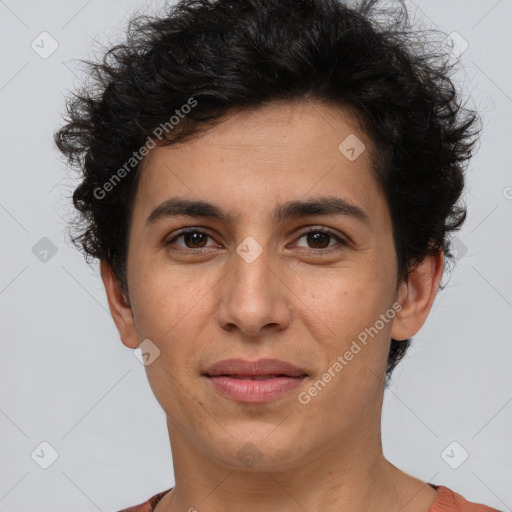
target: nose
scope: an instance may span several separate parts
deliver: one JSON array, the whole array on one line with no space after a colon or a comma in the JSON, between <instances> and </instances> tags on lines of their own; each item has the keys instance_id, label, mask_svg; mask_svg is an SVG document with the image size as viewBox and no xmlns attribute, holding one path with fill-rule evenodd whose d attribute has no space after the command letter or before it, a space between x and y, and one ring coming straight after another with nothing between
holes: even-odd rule
<instances>
[{"instance_id":1,"label":"nose","mask_svg":"<svg viewBox=\"0 0 512 512\"><path fill-rule=\"evenodd\" d=\"M250 258L245 258L237 253L233 253L231 270L219 284L216 314L218 324L222 329L232 332L238 331L251 338L267 336L272 332L286 329L289 325L291 316L290 307L290 299L291 293L285 282L283 273L280 269L279 262L272 258L268 251L264 250L252 262Z\"/></svg>"}]
</instances>

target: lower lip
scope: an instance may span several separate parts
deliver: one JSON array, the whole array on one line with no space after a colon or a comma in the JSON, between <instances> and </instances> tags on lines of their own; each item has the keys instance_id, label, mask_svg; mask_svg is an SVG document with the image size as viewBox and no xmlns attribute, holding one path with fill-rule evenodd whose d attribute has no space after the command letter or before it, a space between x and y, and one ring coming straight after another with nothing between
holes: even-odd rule
<instances>
[{"instance_id":1,"label":"lower lip","mask_svg":"<svg viewBox=\"0 0 512 512\"><path fill-rule=\"evenodd\" d=\"M305 377L274 377L263 380L254 380L234 378L226 376L209 376L208 378L212 383L216 390L222 395L233 400L242 402L259 403L267 402L277 398L300 385L303 381Z\"/></svg>"}]
</instances>

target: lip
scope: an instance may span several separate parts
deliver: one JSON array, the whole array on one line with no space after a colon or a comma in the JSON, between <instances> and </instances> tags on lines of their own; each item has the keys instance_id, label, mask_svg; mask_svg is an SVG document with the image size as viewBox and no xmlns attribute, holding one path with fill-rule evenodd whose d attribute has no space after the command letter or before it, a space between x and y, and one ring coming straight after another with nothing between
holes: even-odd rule
<instances>
[{"instance_id":1,"label":"lip","mask_svg":"<svg viewBox=\"0 0 512 512\"><path fill-rule=\"evenodd\" d=\"M205 370L203 374L212 383L215 390L225 397L239 402L262 403L267 402L277 398L300 385L308 375L304 370L284 361L276 359L262 359L255 361L239 359L227 359L214 364Z\"/></svg>"},{"instance_id":2,"label":"lip","mask_svg":"<svg viewBox=\"0 0 512 512\"><path fill-rule=\"evenodd\" d=\"M218 362L207 368L203 373L209 376L230 375L250 376L283 375L290 377L296 377L306 375L305 371L287 362L277 359L261 359L253 361L241 359L227 359Z\"/></svg>"}]
</instances>

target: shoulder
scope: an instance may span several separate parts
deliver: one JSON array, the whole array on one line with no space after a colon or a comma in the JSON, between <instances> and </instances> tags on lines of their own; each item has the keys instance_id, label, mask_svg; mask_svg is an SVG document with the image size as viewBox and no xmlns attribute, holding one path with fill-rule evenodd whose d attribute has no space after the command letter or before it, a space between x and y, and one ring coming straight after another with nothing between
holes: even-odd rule
<instances>
[{"instance_id":1,"label":"shoulder","mask_svg":"<svg viewBox=\"0 0 512 512\"><path fill-rule=\"evenodd\" d=\"M463 496L444 486L436 486L438 493L436 498L429 512L501 512L496 509L489 507L485 505L468 501Z\"/></svg>"},{"instance_id":2,"label":"shoulder","mask_svg":"<svg viewBox=\"0 0 512 512\"><path fill-rule=\"evenodd\" d=\"M143 503L118 511L121 512L153 512L153 511L157 504L163 497L163 496L169 492L173 488L166 490L156 494Z\"/></svg>"},{"instance_id":3,"label":"shoulder","mask_svg":"<svg viewBox=\"0 0 512 512\"><path fill-rule=\"evenodd\" d=\"M437 490L437 496L429 512L501 512L496 509L489 507L485 505L468 501L461 495L444 486L436 486ZM121 510L120 512L152 512L158 503L172 488L154 495L145 502L135 506Z\"/></svg>"}]
</instances>

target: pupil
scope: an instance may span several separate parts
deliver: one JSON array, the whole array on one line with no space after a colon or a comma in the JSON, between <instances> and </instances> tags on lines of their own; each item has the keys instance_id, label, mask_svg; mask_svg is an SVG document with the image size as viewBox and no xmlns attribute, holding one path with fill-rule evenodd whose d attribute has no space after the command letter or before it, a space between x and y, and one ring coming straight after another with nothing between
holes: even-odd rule
<instances>
[{"instance_id":1,"label":"pupil","mask_svg":"<svg viewBox=\"0 0 512 512\"><path fill-rule=\"evenodd\" d=\"M188 233L186 234L185 235L185 240L187 245L191 244L200 243L200 238L204 236L200 233ZM199 240L193 238L198 236ZM205 245L204 244L200 246L202 247Z\"/></svg>"},{"instance_id":2,"label":"pupil","mask_svg":"<svg viewBox=\"0 0 512 512\"><path fill-rule=\"evenodd\" d=\"M328 244L328 237L330 236L324 233L310 233L312 234L308 234L308 242L310 242L314 244L318 244L319 242L321 245L320 249L321 248L325 248ZM323 244L321 242L322 240L327 241L327 244Z\"/></svg>"},{"instance_id":3,"label":"pupil","mask_svg":"<svg viewBox=\"0 0 512 512\"><path fill-rule=\"evenodd\" d=\"M307 235L308 239L308 243L315 245L320 245L319 249L320 248L324 248L328 246L328 240L330 235L323 233L315 232L317 233L310 233ZM201 246L201 239L203 236L203 234L194 232L185 234L186 245L190 245L199 244L200 247L204 247L204 240Z\"/></svg>"}]
</instances>

